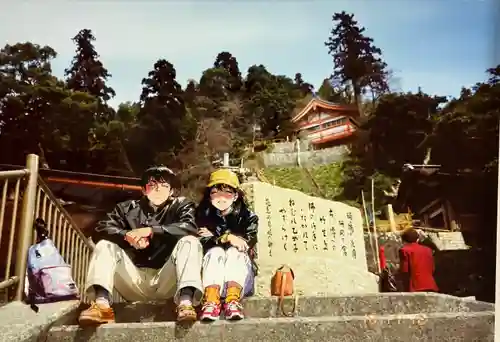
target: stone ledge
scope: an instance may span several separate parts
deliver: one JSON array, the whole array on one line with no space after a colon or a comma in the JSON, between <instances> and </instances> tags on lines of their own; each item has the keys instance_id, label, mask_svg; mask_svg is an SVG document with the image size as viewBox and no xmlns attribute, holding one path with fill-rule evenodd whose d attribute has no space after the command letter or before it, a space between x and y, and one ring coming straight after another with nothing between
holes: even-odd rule
<instances>
[{"instance_id":1,"label":"stone ledge","mask_svg":"<svg viewBox=\"0 0 500 342\"><path fill-rule=\"evenodd\" d=\"M240 322L219 321L212 324L197 323L190 328L181 328L173 322L151 323L127 323L106 325L95 329L82 329L76 326L65 326L54 328L48 333L47 341L120 341L148 342L153 341L192 341L207 342L218 341L235 342L248 341L250 336L252 341L269 342L292 341L411 341L446 341L451 339L465 341L494 341L494 312L482 312L480 313L436 313L424 314L324 317L264 318L247 319Z\"/></svg>"},{"instance_id":2,"label":"stone ledge","mask_svg":"<svg viewBox=\"0 0 500 342\"><path fill-rule=\"evenodd\" d=\"M47 329L59 319L73 311L79 306L80 301L65 301L61 302L44 304L39 305L39 312L35 313L29 306L21 302L12 302L0 308L0 332L1 330L0 342L7 341L12 342L37 341L38 335Z\"/></svg>"},{"instance_id":3,"label":"stone ledge","mask_svg":"<svg viewBox=\"0 0 500 342\"><path fill-rule=\"evenodd\" d=\"M493 304L463 299L447 295L426 293L386 293L380 294L367 295L296 297L296 315L302 317L339 316L349 316L419 314L461 312L481 312L494 310ZM156 322L166 322L175 320L175 307L172 302L117 303L114 306L117 323ZM247 318L270 318L283 317L278 305L278 300L275 296L268 298L249 298L244 301L244 310ZM76 325L78 310L67 315L59 321L57 325ZM291 309L295 300L291 298L285 298L285 310Z\"/></svg>"}]
</instances>

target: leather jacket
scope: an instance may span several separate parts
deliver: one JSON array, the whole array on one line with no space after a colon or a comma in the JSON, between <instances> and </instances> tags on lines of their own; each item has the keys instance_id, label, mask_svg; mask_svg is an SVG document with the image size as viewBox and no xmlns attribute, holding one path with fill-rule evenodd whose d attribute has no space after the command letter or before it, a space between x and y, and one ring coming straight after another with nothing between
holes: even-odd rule
<instances>
[{"instance_id":1,"label":"leather jacket","mask_svg":"<svg viewBox=\"0 0 500 342\"><path fill-rule=\"evenodd\" d=\"M198 227L204 227L214 234L212 237L207 238L201 237L200 240L204 248L205 252L215 246L220 246L224 248L228 247L227 243L223 245L220 241L220 237L225 233L229 233L243 238L247 243L251 251L257 243L258 216L246 208L246 205L241 205L225 217L220 216L214 207L210 206L204 208L200 207L197 209L196 220Z\"/></svg>"},{"instance_id":2,"label":"leather jacket","mask_svg":"<svg viewBox=\"0 0 500 342\"><path fill-rule=\"evenodd\" d=\"M178 240L185 236L191 235L196 236L197 230L195 222L195 203L183 197L176 197L171 199L162 207L155 210L149 203L146 197L139 200L130 200L117 204L113 211L107 215L107 219L99 222L96 228L97 233L104 239L114 243L124 249L136 266L158 269L162 267L169 258ZM131 230L144 227L152 227L153 235L150 239L150 245L142 250L134 249L125 239L125 234Z\"/></svg>"}]
</instances>

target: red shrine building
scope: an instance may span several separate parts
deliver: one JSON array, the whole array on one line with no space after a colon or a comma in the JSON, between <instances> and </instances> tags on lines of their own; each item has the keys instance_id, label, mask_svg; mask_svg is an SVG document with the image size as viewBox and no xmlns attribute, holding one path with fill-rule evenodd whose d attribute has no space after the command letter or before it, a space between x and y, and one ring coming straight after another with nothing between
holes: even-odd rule
<instances>
[{"instance_id":1,"label":"red shrine building","mask_svg":"<svg viewBox=\"0 0 500 342\"><path fill-rule=\"evenodd\" d=\"M330 147L343 145L349 143L359 125L355 119L360 115L355 105L345 105L337 104L323 100L317 97L313 97L307 105L298 113L292 118L292 122L296 125L297 129L296 131L299 138L309 140L314 149L320 149Z\"/></svg>"}]
</instances>

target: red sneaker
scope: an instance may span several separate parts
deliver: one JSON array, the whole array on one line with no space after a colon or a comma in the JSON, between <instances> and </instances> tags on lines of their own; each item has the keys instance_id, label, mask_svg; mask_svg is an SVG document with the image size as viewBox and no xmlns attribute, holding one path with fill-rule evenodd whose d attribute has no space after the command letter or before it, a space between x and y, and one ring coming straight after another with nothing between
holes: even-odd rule
<instances>
[{"instance_id":1,"label":"red sneaker","mask_svg":"<svg viewBox=\"0 0 500 342\"><path fill-rule=\"evenodd\" d=\"M236 301L232 301L230 302L225 304L224 307L224 315L227 320L240 320L244 318L243 309L242 305L238 302Z\"/></svg>"},{"instance_id":2,"label":"red sneaker","mask_svg":"<svg viewBox=\"0 0 500 342\"><path fill-rule=\"evenodd\" d=\"M220 304L212 303L207 303L205 304L204 304L201 311L200 320L205 321L215 321L219 319L221 311L221 306Z\"/></svg>"}]
</instances>

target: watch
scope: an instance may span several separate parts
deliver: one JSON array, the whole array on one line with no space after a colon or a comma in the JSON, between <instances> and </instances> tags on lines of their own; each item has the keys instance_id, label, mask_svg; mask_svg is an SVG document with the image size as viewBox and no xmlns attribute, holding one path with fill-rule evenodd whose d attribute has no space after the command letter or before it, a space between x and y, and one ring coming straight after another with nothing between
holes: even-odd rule
<instances>
[{"instance_id":1,"label":"watch","mask_svg":"<svg viewBox=\"0 0 500 342\"><path fill-rule=\"evenodd\" d=\"M220 241L222 243L227 243L228 241L228 237L229 233L225 233L221 236Z\"/></svg>"}]
</instances>

